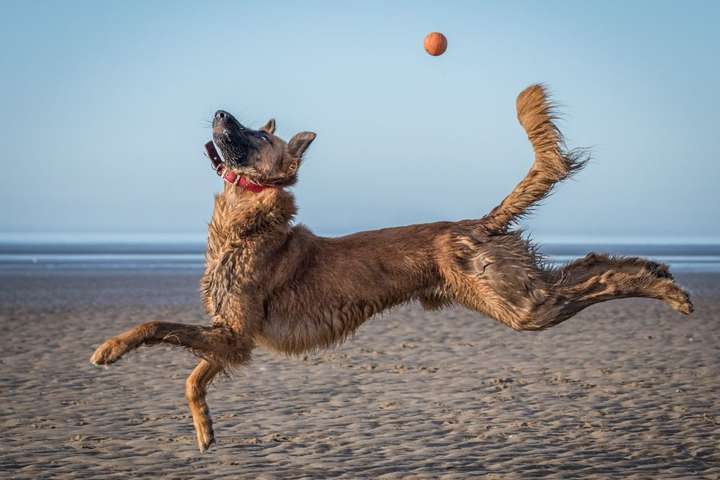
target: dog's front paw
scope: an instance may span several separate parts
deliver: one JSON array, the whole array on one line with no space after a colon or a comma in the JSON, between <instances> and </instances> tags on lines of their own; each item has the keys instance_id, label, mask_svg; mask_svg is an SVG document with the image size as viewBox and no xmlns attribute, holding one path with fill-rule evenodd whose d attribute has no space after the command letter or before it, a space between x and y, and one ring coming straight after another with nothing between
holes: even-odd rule
<instances>
[{"instance_id":1,"label":"dog's front paw","mask_svg":"<svg viewBox=\"0 0 720 480\"><path fill-rule=\"evenodd\" d=\"M193 421L195 429L198 448L202 454L203 453L208 450L213 443L215 443L215 439L212 425L212 421L210 417L206 406L198 411L194 411L193 416Z\"/></svg>"},{"instance_id":2,"label":"dog's front paw","mask_svg":"<svg viewBox=\"0 0 720 480\"><path fill-rule=\"evenodd\" d=\"M196 434L198 447L201 453L206 452L215 441L214 434L211 426L207 429L197 429Z\"/></svg>"},{"instance_id":3,"label":"dog's front paw","mask_svg":"<svg viewBox=\"0 0 720 480\"><path fill-rule=\"evenodd\" d=\"M129 350L129 346L124 342L116 338L111 338L103 343L100 347L98 347L92 356L90 362L95 365L110 365L116 361L125 353Z\"/></svg>"}]
</instances>

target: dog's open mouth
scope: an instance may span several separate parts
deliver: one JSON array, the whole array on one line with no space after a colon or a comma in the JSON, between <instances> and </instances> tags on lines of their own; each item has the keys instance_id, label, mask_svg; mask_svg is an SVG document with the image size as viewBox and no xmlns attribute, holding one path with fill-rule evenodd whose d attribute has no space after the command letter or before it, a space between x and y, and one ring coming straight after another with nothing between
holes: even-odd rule
<instances>
[{"instance_id":1,"label":"dog's open mouth","mask_svg":"<svg viewBox=\"0 0 720 480\"><path fill-rule=\"evenodd\" d=\"M229 168L226 165L215 146L213 141L208 141L204 146L207 157L210 159L213 170L226 182L241 188L257 193L268 187L260 185L240 175Z\"/></svg>"}]
</instances>

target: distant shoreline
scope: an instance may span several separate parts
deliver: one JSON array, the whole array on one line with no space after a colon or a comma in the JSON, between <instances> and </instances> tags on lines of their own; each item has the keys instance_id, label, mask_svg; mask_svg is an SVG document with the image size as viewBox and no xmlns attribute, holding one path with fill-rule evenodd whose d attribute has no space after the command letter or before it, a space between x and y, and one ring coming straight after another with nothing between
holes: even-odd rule
<instances>
[{"instance_id":1,"label":"distant shoreline","mask_svg":"<svg viewBox=\"0 0 720 480\"><path fill-rule=\"evenodd\" d=\"M203 254L206 247L206 238L188 235L172 236L129 236L123 235L113 236L109 235L81 237L72 236L48 237L33 235L28 236L0 234L0 254L53 254L57 255L68 254ZM631 240L625 241L545 241L533 238L533 241L541 246L541 252L550 255L574 255L581 256L590 251L600 251L612 254L633 255L687 255L720 256L720 242L672 242L650 241L640 242Z\"/></svg>"},{"instance_id":2,"label":"distant shoreline","mask_svg":"<svg viewBox=\"0 0 720 480\"><path fill-rule=\"evenodd\" d=\"M97 269L112 270L201 270L204 262L205 243L196 242L7 242L0 242L0 271L75 270ZM682 244L590 243L542 243L540 250L549 264L561 264L582 256L591 251L620 255L647 257L670 265L674 270L690 272L720 272L720 244Z\"/></svg>"}]
</instances>

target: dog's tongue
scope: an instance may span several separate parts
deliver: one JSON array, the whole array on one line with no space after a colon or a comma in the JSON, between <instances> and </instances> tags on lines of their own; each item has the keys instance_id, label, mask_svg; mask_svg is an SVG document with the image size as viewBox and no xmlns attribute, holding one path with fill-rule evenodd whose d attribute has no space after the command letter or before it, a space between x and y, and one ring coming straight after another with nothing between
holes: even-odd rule
<instances>
[{"instance_id":1,"label":"dog's tongue","mask_svg":"<svg viewBox=\"0 0 720 480\"><path fill-rule=\"evenodd\" d=\"M212 164L214 170L217 171L219 167L223 162L213 142L210 141L205 144L205 149L206 153Z\"/></svg>"}]
</instances>

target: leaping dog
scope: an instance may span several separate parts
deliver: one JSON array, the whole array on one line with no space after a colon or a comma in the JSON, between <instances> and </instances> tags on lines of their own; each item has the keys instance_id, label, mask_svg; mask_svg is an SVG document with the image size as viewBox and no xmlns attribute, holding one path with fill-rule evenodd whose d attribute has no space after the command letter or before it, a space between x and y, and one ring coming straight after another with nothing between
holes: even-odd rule
<instances>
[{"instance_id":1,"label":"leaping dog","mask_svg":"<svg viewBox=\"0 0 720 480\"><path fill-rule=\"evenodd\" d=\"M292 224L296 209L293 195L287 189L295 183L305 153L317 135L308 131L297 134L287 143L276 136L274 119L258 130L246 128L227 112L219 110L213 118L213 140L206 147L215 169L225 181L223 194L217 195L209 229L205 271L201 281L202 300L212 323L208 327L156 321L144 323L103 343L92 355L91 363L107 366L138 346L165 343L185 347L201 358L187 381L186 392L201 452L206 450L215 439L205 398L207 386L221 371L246 364L257 346L293 355L339 343L370 317L390 307L416 300L429 310L459 304L500 321L515 330L542 330L559 324L592 304L620 298L639 297L659 299L684 315L693 312L688 294L675 284L667 266L640 258L614 257L592 253L559 269L545 266L534 248L514 226L530 207L548 195L555 184L581 169L588 159L585 150L566 150L561 132L554 123L555 111L542 86L534 84L522 92L517 99L517 116L533 147L536 158L528 174L498 206L481 219L423 224L363 232L338 238L318 237L304 226Z\"/></svg>"}]
</instances>

